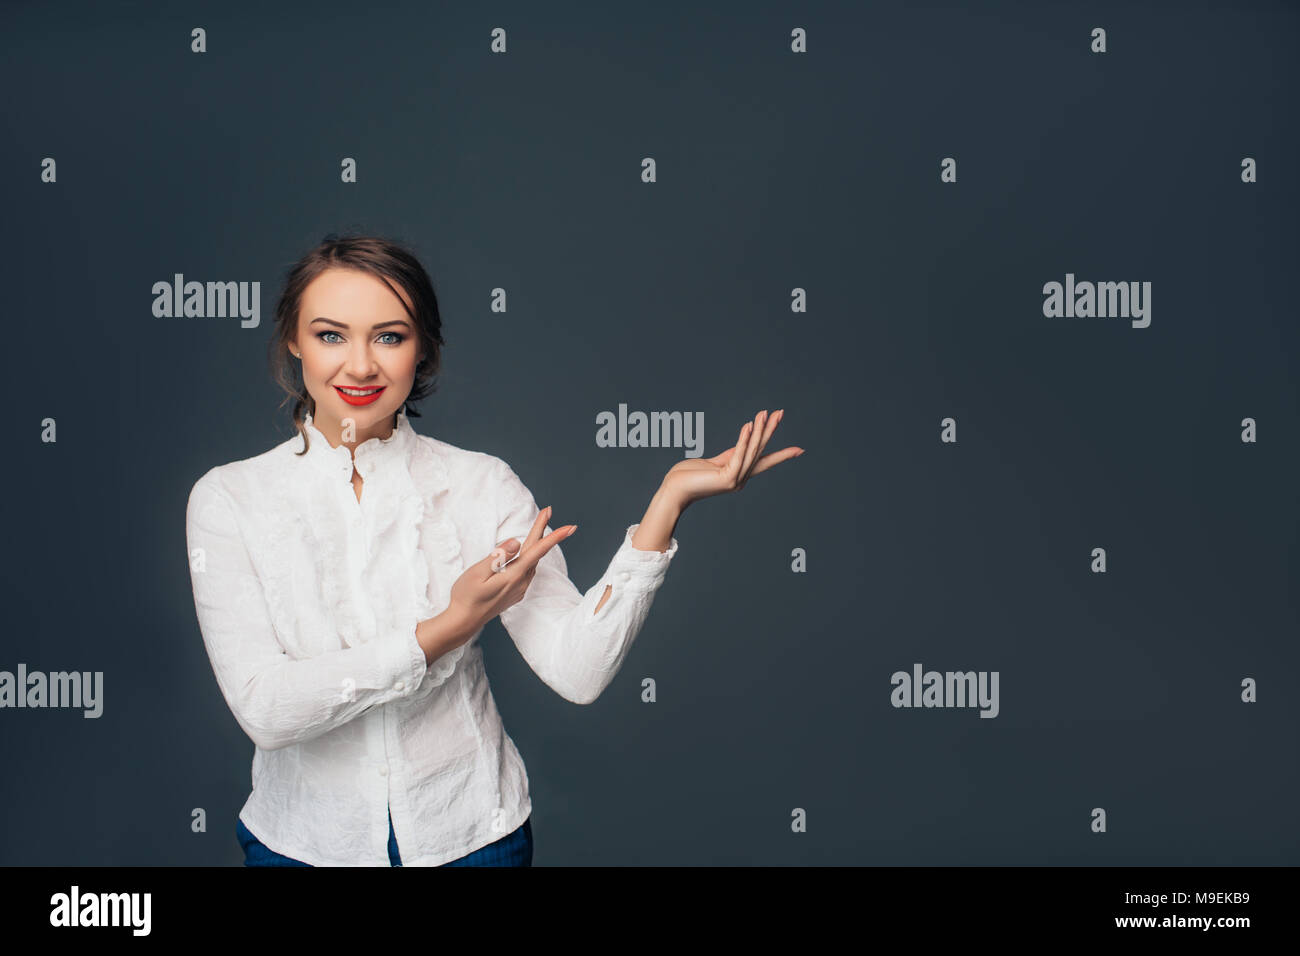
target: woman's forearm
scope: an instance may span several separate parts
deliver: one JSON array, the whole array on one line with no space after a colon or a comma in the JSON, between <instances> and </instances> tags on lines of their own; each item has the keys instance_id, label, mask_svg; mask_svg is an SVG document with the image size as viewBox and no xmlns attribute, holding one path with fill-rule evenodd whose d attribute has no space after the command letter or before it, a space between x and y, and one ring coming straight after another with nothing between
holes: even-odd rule
<instances>
[{"instance_id":1,"label":"woman's forearm","mask_svg":"<svg viewBox=\"0 0 1300 956\"><path fill-rule=\"evenodd\" d=\"M685 507L677 498L669 496L662 485L652 499L632 539L632 546L640 550L666 551L670 546L675 527Z\"/></svg>"},{"instance_id":2,"label":"woman's forearm","mask_svg":"<svg viewBox=\"0 0 1300 956\"><path fill-rule=\"evenodd\" d=\"M468 641L477 630L477 625L466 618L460 611L457 605L453 604L435 617L419 622L416 627L416 638L429 664Z\"/></svg>"},{"instance_id":3,"label":"woman's forearm","mask_svg":"<svg viewBox=\"0 0 1300 956\"><path fill-rule=\"evenodd\" d=\"M661 486L652 499L631 541L632 545L639 550L664 552L669 548L678 521L685 507L678 499L667 494ZM612 585L607 585L593 614L599 613L612 592Z\"/></svg>"}]
</instances>

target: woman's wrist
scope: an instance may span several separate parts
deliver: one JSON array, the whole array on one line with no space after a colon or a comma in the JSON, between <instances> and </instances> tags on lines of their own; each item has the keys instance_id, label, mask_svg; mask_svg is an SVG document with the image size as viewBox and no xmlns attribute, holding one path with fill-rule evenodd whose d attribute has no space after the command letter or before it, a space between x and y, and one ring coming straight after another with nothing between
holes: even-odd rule
<instances>
[{"instance_id":1,"label":"woman's wrist","mask_svg":"<svg viewBox=\"0 0 1300 956\"><path fill-rule=\"evenodd\" d=\"M442 612L434 617L418 623L416 627L417 642L425 654L426 664L429 664L468 641L478 628L474 625L457 605L451 604Z\"/></svg>"},{"instance_id":2,"label":"woman's wrist","mask_svg":"<svg viewBox=\"0 0 1300 956\"><path fill-rule=\"evenodd\" d=\"M677 524L687 504L672 490L662 484L660 489L655 493L632 538L632 546L637 549L663 552L669 548Z\"/></svg>"}]
</instances>

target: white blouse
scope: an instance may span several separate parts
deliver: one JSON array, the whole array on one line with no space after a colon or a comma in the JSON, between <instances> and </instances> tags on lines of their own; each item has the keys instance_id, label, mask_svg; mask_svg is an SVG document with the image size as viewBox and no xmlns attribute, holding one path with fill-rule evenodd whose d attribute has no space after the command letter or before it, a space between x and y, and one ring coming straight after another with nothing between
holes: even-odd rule
<instances>
[{"instance_id":1,"label":"white blouse","mask_svg":"<svg viewBox=\"0 0 1300 956\"><path fill-rule=\"evenodd\" d=\"M502 539L525 539L539 511L533 496L504 460L416 433L400 411L391 437L365 440L355 448L355 466L364 481L360 502L351 483L354 457L345 446L333 447L306 416L311 448L303 457L298 435L255 457L214 467L195 482L187 503L187 537L196 614L217 682L238 723L254 743L251 793L238 816L273 851L316 866L388 866L389 811L404 866L436 866L469 854L518 828L532 811L524 760L503 727L485 672L478 631L468 643L427 664L414 632L417 623L444 611L463 568L486 557ZM583 595L570 580L559 545L543 556L523 599L499 616L530 669L561 696L580 705L594 701L618 672L645 619L678 545L674 537L665 552L639 550L631 545L632 524L601 579ZM613 588L603 608L593 614L607 584Z\"/></svg>"}]
</instances>

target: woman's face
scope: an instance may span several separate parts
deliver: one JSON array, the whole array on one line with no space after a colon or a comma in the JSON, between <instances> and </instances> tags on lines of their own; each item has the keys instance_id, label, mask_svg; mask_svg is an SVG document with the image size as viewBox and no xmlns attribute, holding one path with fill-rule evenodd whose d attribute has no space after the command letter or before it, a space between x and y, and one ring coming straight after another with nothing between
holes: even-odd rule
<instances>
[{"instance_id":1,"label":"woman's face","mask_svg":"<svg viewBox=\"0 0 1300 956\"><path fill-rule=\"evenodd\" d=\"M289 349L300 354L305 387L316 402L312 422L328 434L338 428L340 435L347 420L354 421L357 443L376 434L385 434L413 387L417 365L422 356L416 330L402 302L411 303L401 287L394 284L402 300L378 277L354 269L328 268L308 285L302 295L296 337ZM342 389L365 393L348 395Z\"/></svg>"}]
</instances>

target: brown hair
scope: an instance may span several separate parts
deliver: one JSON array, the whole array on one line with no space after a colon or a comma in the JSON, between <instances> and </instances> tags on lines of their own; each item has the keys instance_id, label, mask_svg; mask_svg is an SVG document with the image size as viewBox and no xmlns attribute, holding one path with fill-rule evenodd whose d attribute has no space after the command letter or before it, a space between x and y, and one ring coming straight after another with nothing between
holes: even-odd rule
<instances>
[{"instance_id":1,"label":"brown hair","mask_svg":"<svg viewBox=\"0 0 1300 956\"><path fill-rule=\"evenodd\" d=\"M290 361L288 345L296 337L302 294L306 287L323 272L331 268L347 268L371 273L393 289L393 282L400 286L410 298L413 307L405 307L414 325L424 358L417 365L414 385L403 406L408 417L419 417L419 411L411 404L435 392L443 344L440 315L434 287L428 274L413 253L399 242L378 237L329 234L289 269L275 312L277 327L269 346L272 377L287 393L281 407L293 399L292 421L303 440L301 455L307 452L309 441L305 428L305 412L315 413L315 404L302 379L300 366Z\"/></svg>"}]
</instances>

